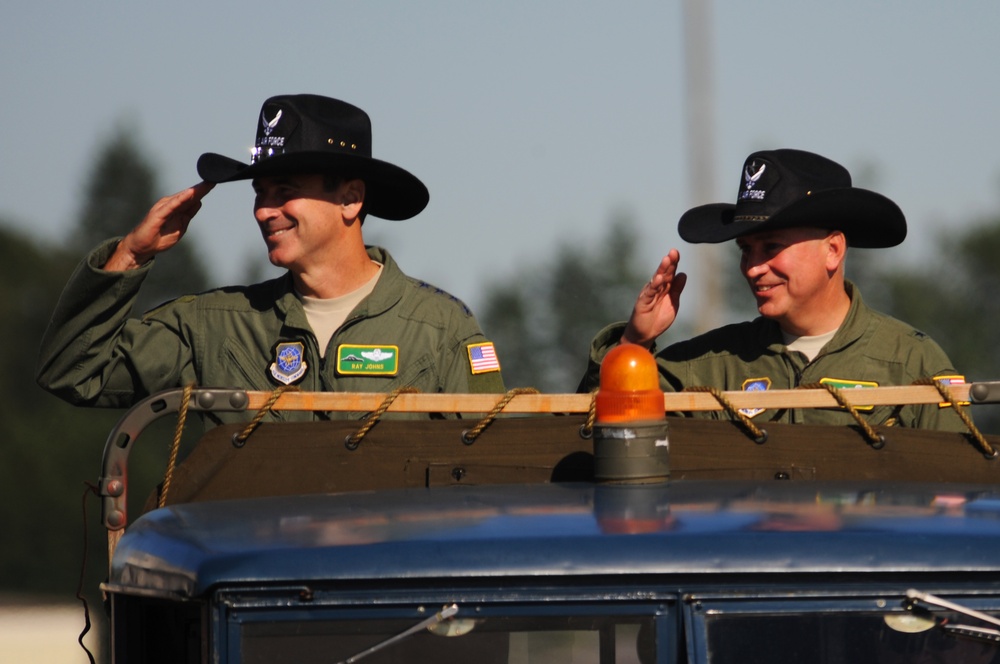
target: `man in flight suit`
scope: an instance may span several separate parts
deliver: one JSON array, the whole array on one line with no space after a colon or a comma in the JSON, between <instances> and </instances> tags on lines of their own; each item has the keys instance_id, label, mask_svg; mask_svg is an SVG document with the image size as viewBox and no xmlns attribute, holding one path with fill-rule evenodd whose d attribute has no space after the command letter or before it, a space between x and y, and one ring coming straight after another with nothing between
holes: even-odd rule
<instances>
[{"instance_id":1,"label":"man in flight suit","mask_svg":"<svg viewBox=\"0 0 1000 664\"><path fill-rule=\"evenodd\" d=\"M600 362L608 350L622 342L641 345L655 352L663 390L676 392L692 386L710 386L725 390L788 389L811 383L827 383L842 389L909 384L932 376L948 381L963 381L942 349L924 333L865 306L858 288L843 277L847 247L887 248L901 243L907 234L904 215L895 203L879 194L852 186L848 171L833 161L809 152L785 149L752 153L743 165L736 204L707 204L687 211L679 220L679 235L690 243L717 243L735 239L742 253L740 269L755 298L760 317L748 322L725 326L656 352L653 342L673 324L687 276L678 271L679 251L672 249L639 294L629 321L607 327L594 339L589 363L579 391L589 391L598 385ZM961 431L966 429L951 407L935 404L858 408L870 424L919 427ZM748 409L742 412L756 420L838 425L855 423L848 412L833 408L793 410ZM720 412L700 413L703 417L728 417Z\"/></svg>"},{"instance_id":2,"label":"man in flight suit","mask_svg":"<svg viewBox=\"0 0 1000 664\"><path fill-rule=\"evenodd\" d=\"M266 99L257 120L256 142L249 164L213 153L203 154L196 165L203 182L157 202L146 216L127 236L102 243L79 265L62 294L42 344L38 380L43 387L73 404L126 407L156 391L186 385L266 390L293 384L310 391L386 392L405 386L424 392L480 393L504 391L496 351L465 304L435 287L404 275L385 249L363 244L362 224L367 214L391 220L409 219L424 209L430 197L422 182L406 170L371 156L371 120L362 110L344 102L315 95L287 95ZM214 184L249 179L255 192L254 215L272 263L288 270L283 276L266 282L181 297L135 319L128 318L136 295L158 254L177 244ZM295 420L313 415L283 411L278 417ZM358 417L357 412L329 416Z\"/></svg>"}]
</instances>

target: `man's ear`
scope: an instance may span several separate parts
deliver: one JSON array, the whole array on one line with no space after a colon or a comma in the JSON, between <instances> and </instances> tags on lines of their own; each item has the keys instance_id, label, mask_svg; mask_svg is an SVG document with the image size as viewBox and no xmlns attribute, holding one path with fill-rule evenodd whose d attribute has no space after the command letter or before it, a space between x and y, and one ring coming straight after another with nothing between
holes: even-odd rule
<instances>
[{"instance_id":1,"label":"man's ear","mask_svg":"<svg viewBox=\"0 0 1000 664\"><path fill-rule=\"evenodd\" d=\"M826 257L827 263L827 270L831 273L836 272L843 264L847 254L848 244L846 237L842 231L832 231L827 237L827 253Z\"/></svg>"},{"instance_id":2,"label":"man's ear","mask_svg":"<svg viewBox=\"0 0 1000 664\"><path fill-rule=\"evenodd\" d=\"M359 179L345 181L341 191L341 205L343 206L345 219L352 221L359 218L364 201L365 195L365 183Z\"/></svg>"}]
</instances>

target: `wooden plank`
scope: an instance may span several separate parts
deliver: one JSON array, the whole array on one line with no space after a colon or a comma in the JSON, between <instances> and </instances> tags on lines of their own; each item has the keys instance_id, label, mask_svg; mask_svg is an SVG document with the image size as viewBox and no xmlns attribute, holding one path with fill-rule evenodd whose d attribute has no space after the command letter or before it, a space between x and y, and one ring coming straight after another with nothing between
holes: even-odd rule
<instances>
[{"instance_id":1,"label":"wooden plank","mask_svg":"<svg viewBox=\"0 0 1000 664\"><path fill-rule=\"evenodd\" d=\"M344 445L347 436L357 432L357 421L262 424L242 448L233 447L232 437L243 425L224 425L208 431L187 459L177 467L169 497L170 503L248 497L464 484L592 480L592 441L580 437L584 415L511 418L497 420L470 446L460 436L471 423L459 420L380 421L354 451ZM873 449L854 427L843 427L768 423L768 442L757 445L732 422L669 417L670 462L673 480L907 481L1000 484L1000 460L986 460L964 434L893 427L876 427L887 439L883 449ZM993 445L1000 446L1000 436L986 436Z\"/></svg>"},{"instance_id":2,"label":"wooden plank","mask_svg":"<svg viewBox=\"0 0 1000 664\"><path fill-rule=\"evenodd\" d=\"M388 408L389 412L484 413L491 411L503 396L492 394L441 394L405 393L397 396ZM386 399L385 393L290 392L280 395L272 410L291 410L369 412L378 409ZM839 406L834 397L824 389L792 389L754 392L728 391L722 393L736 408L826 408ZM841 391L842 396L855 406L941 403L941 396L935 387L928 385L905 385ZM585 413L589 411L592 398L589 394L521 394L513 397L504 409L504 413ZM670 412L716 411L724 409L711 394L703 392L664 393L664 410ZM272 395L267 392L248 392L249 401L248 410L255 411L264 406ZM969 401L970 384L950 386L950 393L961 402Z\"/></svg>"}]
</instances>

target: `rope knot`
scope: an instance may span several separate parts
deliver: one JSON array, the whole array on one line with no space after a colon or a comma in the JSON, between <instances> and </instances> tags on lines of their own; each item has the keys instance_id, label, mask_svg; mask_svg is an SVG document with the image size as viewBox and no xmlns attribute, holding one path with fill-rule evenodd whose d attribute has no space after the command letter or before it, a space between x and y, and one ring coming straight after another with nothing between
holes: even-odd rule
<instances>
[{"instance_id":1,"label":"rope knot","mask_svg":"<svg viewBox=\"0 0 1000 664\"><path fill-rule=\"evenodd\" d=\"M755 443L762 444L766 442L767 438L767 431L755 425L751 419L737 409L719 389L711 386L693 386L684 389L685 392L705 392L710 393L729 415L741 424L744 429Z\"/></svg>"},{"instance_id":2,"label":"rope knot","mask_svg":"<svg viewBox=\"0 0 1000 664\"><path fill-rule=\"evenodd\" d=\"M515 396L522 394L538 394L540 390L530 387L524 387L522 388L514 388L506 392L502 398L496 403L490 412L471 429L462 432L462 441L467 445L473 444L482 432L488 427L510 402Z\"/></svg>"},{"instance_id":3,"label":"rope knot","mask_svg":"<svg viewBox=\"0 0 1000 664\"><path fill-rule=\"evenodd\" d=\"M356 450L360 444L362 440L375 425L397 397L403 393L416 393L420 391L414 387L401 387L389 393L376 410L369 414L364 423L358 431L348 436L345 440L345 446L350 450Z\"/></svg>"},{"instance_id":4,"label":"rope knot","mask_svg":"<svg viewBox=\"0 0 1000 664\"><path fill-rule=\"evenodd\" d=\"M244 429L240 433L233 436L232 442L234 446L240 448L244 446L249 438L273 407L282 394L289 391L299 391L300 387L292 385L283 385L278 387L272 392L267 401L257 412Z\"/></svg>"},{"instance_id":5,"label":"rope knot","mask_svg":"<svg viewBox=\"0 0 1000 664\"><path fill-rule=\"evenodd\" d=\"M923 378L914 381L914 385L934 385L946 404L951 406L968 429L972 438L984 456L989 459L993 459L998 456L998 452L985 438L972 421L961 404L953 397L949 388L940 381L933 378Z\"/></svg>"},{"instance_id":6,"label":"rope knot","mask_svg":"<svg viewBox=\"0 0 1000 664\"><path fill-rule=\"evenodd\" d=\"M798 389L825 389L836 400L838 404L848 412L861 429L868 443L875 449L881 449L885 444L885 437L877 433L873 428L860 414L855 407L846 399L838 388L829 383L818 383L801 384Z\"/></svg>"}]
</instances>

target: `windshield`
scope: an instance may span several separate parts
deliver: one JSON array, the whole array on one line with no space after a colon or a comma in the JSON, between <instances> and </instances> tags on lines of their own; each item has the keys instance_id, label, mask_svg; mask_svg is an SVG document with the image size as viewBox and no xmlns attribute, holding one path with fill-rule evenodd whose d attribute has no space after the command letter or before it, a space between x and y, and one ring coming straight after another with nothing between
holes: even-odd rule
<instances>
[{"instance_id":1,"label":"windshield","mask_svg":"<svg viewBox=\"0 0 1000 664\"><path fill-rule=\"evenodd\" d=\"M708 660L711 664L749 664L781 662L808 662L817 664L916 663L944 662L969 664L1000 663L1000 649L997 644L950 633L940 625L930 625L917 631L908 631L885 619L886 613L866 613L754 614L723 614L708 616L706 620Z\"/></svg>"},{"instance_id":2,"label":"windshield","mask_svg":"<svg viewBox=\"0 0 1000 664\"><path fill-rule=\"evenodd\" d=\"M457 616L410 635L364 657L359 664L418 663L526 664L533 662L576 664L652 664L655 660L653 617L597 616L476 617L463 619ZM241 661L250 664L295 662L299 664L334 664L348 659L406 631L415 624L412 619L377 619L372 620L273 621L244 624L240 641Z\"/></svg>"}]
</instances>

